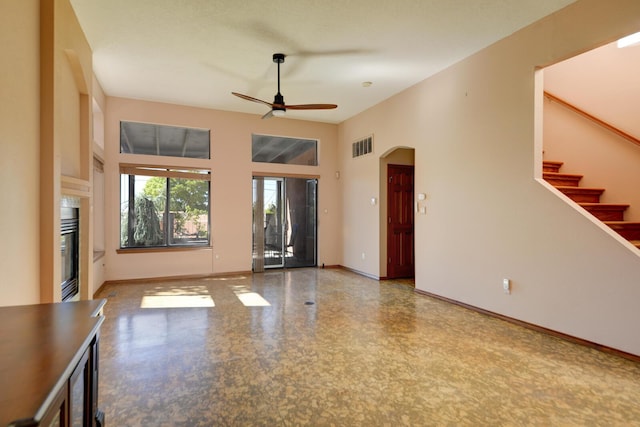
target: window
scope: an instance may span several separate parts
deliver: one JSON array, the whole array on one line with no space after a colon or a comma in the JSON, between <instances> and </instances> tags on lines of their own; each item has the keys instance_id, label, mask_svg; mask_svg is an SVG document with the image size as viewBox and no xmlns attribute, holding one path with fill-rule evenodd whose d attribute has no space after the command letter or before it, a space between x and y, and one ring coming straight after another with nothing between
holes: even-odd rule
<instances>
[{"instance_id":1,"label":"window","mask_svg":"<svg viewBox=\"0 0 640 427\"><path fill-rule=\"evenodd\" d=\"M180 247L209 246L210 202L210 170L189 170L174 168L128 165L120 165L121 181L121 248Z\"/></svg>"},{"instance_id":2,"label":"window","mask_svg":"<svg viewBox=\"0 0 640 427\"><path fill-rule=\"evenodd\" d=\"M273 136L252 134L252 162L288 164L318 166L317 153L317 140Z\"/></svg>"},{"instance_id":3,"label":"window","mask_svg":"<svg viewBox=\"0 0 640 427\"><path fill-rule=\"evenodd\" d=\"M200 129L122 121L120 125L120 149L121 153L179 157L210 159L210 130Z\"/></svg>"}]
</instances>

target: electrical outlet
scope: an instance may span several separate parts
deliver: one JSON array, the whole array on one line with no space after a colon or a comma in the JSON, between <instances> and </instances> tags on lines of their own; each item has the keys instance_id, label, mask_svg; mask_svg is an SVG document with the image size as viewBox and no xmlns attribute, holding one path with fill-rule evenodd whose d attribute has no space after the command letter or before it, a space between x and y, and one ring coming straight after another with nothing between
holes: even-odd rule
<instances>
[{"instance_id":1,"label":"electrical outlet","mask_svg":"<svg viewBox=\"0 0 640 427\"><path fill-rule=\"evenodd\" d=\"M363 252L361 256L362 260L365 260L365 253Z\"/></svg>"},{"instance_id":2,"label":"electrical outlet","mask_svg":"<svg viewBox=\"0 0 640 427\"><path fill-rule=\"evenodd\" d=\"M503 289L504 293L509 294L510 294L511 290L511 286L510 279L505 278L504 280L503 278Z\"/></svg>"}]
</instances>

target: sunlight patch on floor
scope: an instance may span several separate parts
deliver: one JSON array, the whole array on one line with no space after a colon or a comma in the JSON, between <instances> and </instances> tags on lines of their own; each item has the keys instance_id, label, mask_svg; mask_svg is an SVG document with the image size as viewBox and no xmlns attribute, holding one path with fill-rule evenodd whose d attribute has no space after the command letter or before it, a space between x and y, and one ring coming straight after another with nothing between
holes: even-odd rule
<instances>
[{"instance_id":1,"label":"sunlight patch on floor","mask_svg":"<svg viewBox=\"0 0 640 427\"><path fill-rule=\"evenodd\" d=\"M214 307L215 304L206 287L202 286L191 286L187 287L174 287L170 288L164 287L158 287L149 291L142 297L141 308L186 308L209 307Z\"/></svg>"},{"instance_id":2,"label":"sunlight patch on floor","mask_svg":"<svg viewBox=\"0 0 640 427\"><path fill-rule=\"evenodd\" d=\"M205 307L213 307L216 305L210 295L165 295L167 296L159 295L149 295L142 297L141 308L182 308Z\"/></svg>"},{"instance_id":3,"label":"sunlight patch on floor","mask_svg":"<svg viewBox=\"0 0 640 427\"><path fill-rule=\"evenodd\" d=\"M271 304L259 294L251 291L251 290L244 286L233 286L232 289L236 296L244 306L249 307L271 306Z\"/></svg>"}]
</instances>

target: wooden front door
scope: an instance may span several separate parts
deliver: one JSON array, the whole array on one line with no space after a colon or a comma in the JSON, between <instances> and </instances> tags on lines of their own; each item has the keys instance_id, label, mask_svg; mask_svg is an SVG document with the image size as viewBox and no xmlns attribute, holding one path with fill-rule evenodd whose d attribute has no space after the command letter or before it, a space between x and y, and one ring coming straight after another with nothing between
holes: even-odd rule
<instances>
[{"instance_id":1,"label":"wooden front door","mask_svg":"<svg viewBox=\"0 0 640 427\"><path fill-rule=\"evenodd\" d=\"M414 182L414 167L405 165L388 165L387 190L388 205L387 210L387 278L395 278L414 277L415 268L414 243L414 215L413 204Z\"/></svg>"}]
</instances>

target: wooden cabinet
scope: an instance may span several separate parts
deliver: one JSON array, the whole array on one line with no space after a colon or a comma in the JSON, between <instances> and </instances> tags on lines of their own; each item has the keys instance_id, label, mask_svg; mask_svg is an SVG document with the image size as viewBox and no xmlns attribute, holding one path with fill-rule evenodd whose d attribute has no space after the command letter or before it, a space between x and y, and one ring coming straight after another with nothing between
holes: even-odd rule
<instances>
[{"instance_id":1,"label":"wooden cabinet","mask_svg":"<svg viewBox=\"0 0 640 427\"><path fill-rule=\"evenodd\" d=\"M55 397L53 403L49 407L43 418L41 425L49 427L61 427L65 425L65 421L67 418L67 398L68 388L66 384L65 384ZM36 426L39 424L33 419L20 419L22 420L15 421L13 425L18 426Z\"/></svg>"},{"instance_id":2,"label":"wooden cabinet","mask_svg":"<svg viewBox=\"0 0 640 427\"><path fill-rule=\"evenodd\" d=\"M0 376L4 385L0 388L0 426L89 427L101 427L104 423L104 415L98 409L99 329L104 319L101 315L105 300L83 301L0 308Z\"/></svg>"}]
</instances>

